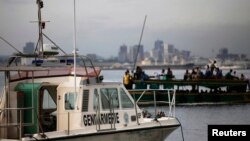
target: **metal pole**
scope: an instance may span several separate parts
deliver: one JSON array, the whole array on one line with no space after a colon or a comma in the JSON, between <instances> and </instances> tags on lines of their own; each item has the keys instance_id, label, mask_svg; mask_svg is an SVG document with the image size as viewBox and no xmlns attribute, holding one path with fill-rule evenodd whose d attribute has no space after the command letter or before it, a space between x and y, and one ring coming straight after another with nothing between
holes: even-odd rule
<instances>
[{"instance_id":1,"label":"metal pole","mask_svg":"<svg viewBox=\"0 0 250 141\"><path fill-rule=\"evenodd\" d=\"M9 96L10 92L10 72L8 71L6 71L6 75L5 73L7 85L6 100L6 108L10 108L10 94ZM7 110L7 126L10 122L10 112L11 111ZM8 135L8 132L7 133Z\"/></svg>"},{"instance_id":2,"label":"metal pole","mask_svg":"<svg viewBox=\"0 0 250 141\"><path fill-rule=\"evenodd\" d=\"M32 109L32 125L34 125L34 109L35 111L34 106L34 71L32 71L32 107L31 105Z\"/></svg>"},{"instance_id":3,"label":"metal pole","mask_svg":"<svg viewBox=\"0 0 250 141\"><path fill-rule=\"evenodd\" d=\"M74 92L76 97L76 11L75 0L74 1L74 10L73 15L74 13L73 18L74 16L73 26L74 30L73 35L73 45L74 51L73 49L74 53Z\"/></svg>"},{"instance_id":4,"label":"metal pole","mask_svg":"<svg viewBox=\"0 0 250 141\"><path fill-rule=\"evenodd\" d=\"M168 91L168 96L169 110L169 116L173 115L172 114L172 107L171 109L172 105L171 100L172 102L170 94L170 90L168 88L167 93Z\"/></svg>"},{"instance_id":5,"label":"metal pole","mask_svg":"<svg viewBox=\"0 0 250 141\"><path fill-rule=\"evenodd\" d=\"M68 112L68 127L67 134L70 135L70 112Z\"/></svg>"},{"instance_id":6,"label":"metal pole","mask_svg":"<svg viewBox=\"0 0 250 141\"><path fill-rule=\"evenodd\" d=\"M41 0L37 0L38 10L38 19L39 33L39 47L38 51L40 55L40 48L42 52L42 59L44 56L43 44L42 31L42 22L41 9L41 5L42 1Z\"/></svg>"},{"instance_id":7,"label":"metal pole","mask_svg":"<svg viewBox=\"0 0 250 141\"><path fill-rule=\"evenodd\" d=\"M136 64L139 52L142 38L143 34L146 21L147 15L145 15L145 17L142 30L139 42L136 56L135 57L133 69L132 71L136 70L135 69Z\"/></svg>"},{"instance_id":8,"label":"metal pole","mask_svg":"<svg viewBox=\"0 0 250 141\"><path fill-rule=\"evenodd\" d=\"M136 120L138 125L140 125L138 118L137 104L135 97L135 93L134 95L134 104L136 116Z\"/></svg>"},{"instance_id":9,"label":"metal pole","mask_svg":"<svg viewBox=\"0 0 250 141\"><path fill-rule=\"evenodd\" d=\"M100 103L99 94L97 92L98 98L98 117L97 115L98 119L98 125L99 131L101 129L100 124L101 124L100 119Z\"/></svg>"},{"instance_id":10,"label":"metal pole","mask_svg":"<svg viewBox=\"0 0 250 141\"><path fill-rule=\"evenodd\" d=\"M156 94L154 89L154 105L155 113L155 117L157 115L156 106Z\"/></svg>"},{"instance_id":11,"label":"metal pole","mask_svg":"<svg viewBox=\"0 0 250 141\"><path fill-rule=\"evenodd\" d=\"M19 112L19 117L20 115L19 121L20 119L19 124L20 122L19 127L19 137L20 141L22 140L22 126L23 128L22 121L22 109L20 109Z\"/></svg>"}]
</instances>

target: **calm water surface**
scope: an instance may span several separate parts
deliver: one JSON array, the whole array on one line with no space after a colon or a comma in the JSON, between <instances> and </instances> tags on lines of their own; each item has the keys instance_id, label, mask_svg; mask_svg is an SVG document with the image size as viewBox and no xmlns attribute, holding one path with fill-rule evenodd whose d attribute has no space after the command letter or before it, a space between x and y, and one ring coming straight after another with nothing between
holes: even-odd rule
<instances>
[{"instance_id":1,"label":"calm water surface","mask_svg":"<svg viewBox=\"0 0 250 141\"><path fill-rule=\"evenodd\" d=\"M212 124L250 124L250 104L242 104L240 105L220 105L198 106L177 106L175 110L176 112L176 116L180 121L182 125L183 129L184 137L185 141L207 141L207 125ZM105 81L117 81L122 82L122 77L124 73L124 70L103 70L102 72ZM181 128L176 129L165 141L182 141ZM172 70L177 79L182 79L185 70ZM150 75L153 75L160 72L160 70L147 70L146 73ZM239 70L238 73L242 73L246 74L249 78L250 74L250 70ZM0 87L2 93L2 88L1 88L4 83L3 74L0 74ZM166 107L158 107L158 110L162 110L165 111ZM151 106L147 109L153 110ZM223 72L226 73L226 71Z\"/></svg>"}]
</instances>

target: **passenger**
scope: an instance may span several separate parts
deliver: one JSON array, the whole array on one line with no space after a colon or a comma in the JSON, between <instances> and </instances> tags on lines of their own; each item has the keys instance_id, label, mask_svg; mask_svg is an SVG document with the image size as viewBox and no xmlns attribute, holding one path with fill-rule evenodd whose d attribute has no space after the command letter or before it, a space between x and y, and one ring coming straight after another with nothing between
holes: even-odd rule
<instances>
[{"instance_id":1,"label":"passenger","mask_svg":"<svg viewBox=\"0 0 250 141\"><path fill-rule=\"evenodd\" d=\"M246 82L248 86L248 89L250 89L250 80L243 74L241 74L240 79L241 80Z\"/></svg>"},{"instance_id":2,"label":"passenger","mask_svg":"<svg viewBox=\"0 0 250 141\"><path fill-rule=\"evenodd\" d=\"M240 80L244 81L245 80L245 76L246 75L242 74L241 73Z\"/></svg>"},{"instance_id":3,"label":"passenger","mask_svg":"<svg viewBox=\"0 0 250 141\"><path fill-rule=\"evenodd\" d=\"M193 67L191 74L191 80L193 80L197 79L197 73Z\"/></svg>"},{"instance_id":4,"label":"passenger","mask_svg":"<svg viewBox=\"0 0 250 141\"><path fill-rule=\"evenodd\" d=\"M246 81L248 88L249 91L250 89L250 82L249 78L248 78L243 74L241 74L240 80Z\"/></svg>"},{"instance_id":5,"label":"passenger","mask_svg":"<svg viewBox=\"0 0 250 141\"><path fill-rule=\"evenodd\" d=\"M143 71L142 70L141 76L141 80L149 80L149 76Z\"/></svg>"},{"instance_id":6,"label":"passenger","mask_svg":"<svg viewBox=\"0 0 250 141\"><path fill-rule=\"evenodd\" d=\"M161 74L161 75L165 75L165 69L163 67Z\"/></svg>"},{"instance_id":7,"label":"passenger","mask_svg":"<svg viewBox=\"0 0 250 141\"><path fill-rule=\"evenodd\" d=\"M165 73L165 69L163 68L161 73L160 76L160 80L166 80L166 75L168 74Z\"/></svg>"},{"instance_id":8,"label":"passenger","mask_svg":"<svg viewBox=\"0 0 250 141\"><path fill-rule=\"evenodd\" d=\"M190 79L190 75L191 76L187 68L186 71L184 75L184 78L183 78L185 81Z\"/></svg>"},{"instance_id":9,"label":"passenger","mask_svg":"<svg viewBox=\"0 0 250 141\"><path fill-rule=\"evenodd\" d=\"M168 68L166 76L167 76L167 79L171 79L170 80L174 78L174 76L172 70L169 68Z\"/></svg>"},{"instance_id":10,"label":"passenger","mask_svg":"<svg viewBox=\"0 0 250 141\"><path fill-rule=\"evenodd\" d=\"M228 73L225 75L225 79L233 79L232 73L233 71L231 68Z\"/></svg>"},{"instance_id":11,"label":"passenger","mask_svg":"<svg viewBox=\"0 0 250 141\"><path fill-rule=\"evenodd\" d=\"M123 77L123 83L126 89L132 89L132 88L131 85L132 87L131 82L131 77L129 73L129 69L128 71L127 69Z\"/></svg>"},{"instance_id":12,"label":"passenger","mask_svg":"<svg viewBox=\"0 0 250 141\"><path fill-rule=\"evenodd\" d=\"M130 79L128 80L130 80L129 85L129 89L132 89L133 87L133 79L132 74L133 76L133 71L131 70L129 74Z\"/></svg>"},{"instance_id":13,"label":"passenger","mask_svg":"<svg viewBox=\"0 0 250 141\"><path fill-rule=\"evenodd\" d=\"M211 78L212 75L210 70L209 65L207 65L207 69L206 69L204 78L206 79Z\"/></svg>"},{"instance_id":14,"label":"passenger","mask_svg":"<svg viewBox=\"0 0 250 141\"><path fill-rule=\"evenodd\" d=\"M198 66L196 69L197 74L195 75L197 75L197 79L203 79L204 78L204 74L203 73Z\"/></svg>"},{"instance_id":15,"label":"passenger","mask_svg":"<svg viewBox=\"0 0 250 141\"><path fill-rule=\"evenodd\" d=\"M233 79L235 80L239 80L239 78L237 74L236 75L236 71L234 71L233 74Z\"/></svg>"},{"instance_id":16,"label":"passenger","mask_svg":"<svg viewBox=\"0 0 250 141\"><path fill-rule=\"evenodd\" d=\"M213 64L212 62L210 69L211 67L211 73L213 76L213 73L216 67L216 60L214 60Z\"/></svg>"},{"instance_id":17,"label":"passenger","mask_svg":"<svg viewBox=\"0 0 250 141\"><path fill-rule=\"evenodd\" d=\"M217 66L216 71L216 79L222 79L223 77L222 69L221 71Z\"/></svg>"},{"instance_id":18,"label":"passenger","mask_svg":"<svg viewBox=\"0 0 250 141\"><path fill-rule=\"evenodd\" d=\"M137 80L141 80L142 78L141 77L142 73L142 69L138 66L137 65L136 72L134 74L134 79Z\"/></svg>"}]
</instances>

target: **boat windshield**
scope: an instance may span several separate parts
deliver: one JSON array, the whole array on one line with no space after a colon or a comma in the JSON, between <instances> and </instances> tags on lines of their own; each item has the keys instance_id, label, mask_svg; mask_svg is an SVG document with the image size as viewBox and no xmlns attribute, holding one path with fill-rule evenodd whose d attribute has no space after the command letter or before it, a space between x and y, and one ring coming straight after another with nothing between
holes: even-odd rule
<instances>
[{"instance_id":1,"label":"boat windshield","mask_svg":"<svg viewBox=\"0 0 250 141\"><path fill-rule=\"evenodd\" d=\"M102 105L103 110L114 109L112 108L116 109L119 109L119 103L118 92L116 88L101 88L100 91L101 95L101 99Z\"/></svg>"},{"instance_id":2,"label":"boat windshield","mask_svg":"<svg viewBox=\"0 0 250 141\"><path fill-rule=\"evenodd\" d=\"M120 92L121 102L122 108L134 108L134 104L133 103L130 99L126 93L123 88L120 88Z\"/></svg>"}]
</instances>

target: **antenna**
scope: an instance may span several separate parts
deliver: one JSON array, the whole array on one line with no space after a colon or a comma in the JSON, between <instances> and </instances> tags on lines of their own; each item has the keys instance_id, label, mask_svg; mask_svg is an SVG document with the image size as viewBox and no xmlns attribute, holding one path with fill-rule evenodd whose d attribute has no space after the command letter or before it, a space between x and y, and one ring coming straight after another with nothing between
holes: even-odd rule
<instances>
[{"instance_id":1,"label":"antenna","mask_svg":"<svg viewBox=\"0 0 250 141\"><path fill-rule=\"evenodd\" d=\"M137 52L134 62L133 70L132 71L136 70L135 69L135 68L137 61L138 56L141 44L141 42L143 34L146 21L147 17L147 15L145 15L143 26L141 33L140 39L139 42L137 50Z\"/></svg>"}]
</instances>

